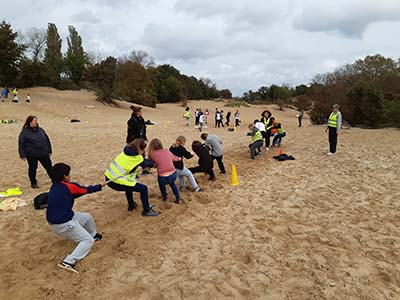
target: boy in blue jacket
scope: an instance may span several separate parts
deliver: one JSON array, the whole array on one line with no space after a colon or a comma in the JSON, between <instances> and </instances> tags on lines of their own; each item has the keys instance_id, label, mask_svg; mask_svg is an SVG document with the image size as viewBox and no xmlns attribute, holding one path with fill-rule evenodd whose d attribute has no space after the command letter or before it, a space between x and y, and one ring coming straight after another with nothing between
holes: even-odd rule
<instances>
[{"instance_id":1,"label":"boy in blue jacket","mask_svg":"<svg viewBox=\"0 0 400 300\"><path fill-rule=\"evenodd\" d=\"M46 215L47 220L53 232L77 243L76 247L62 262L58 264L59 267L72 272L79 273L75 268L75 264L87 256L95 241L101 240L102 235L96 232L96 226L92 216L88 213L74 212L72 209L76 198L93 192L101 191L106 183L85 187L81 186L76 183L70 182L70 166L63 163L57 163L52 168L52 178L53 184L48 195L48 203Z\"/></svg>"}]
</instances>

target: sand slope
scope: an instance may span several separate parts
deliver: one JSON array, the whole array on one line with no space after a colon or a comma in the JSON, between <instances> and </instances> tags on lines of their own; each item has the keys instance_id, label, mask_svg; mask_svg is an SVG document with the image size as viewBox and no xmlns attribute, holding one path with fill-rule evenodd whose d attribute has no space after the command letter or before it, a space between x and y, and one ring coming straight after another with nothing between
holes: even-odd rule
<instances>
[{"instance_id":1,"label":"sand slope","mask_svg":"<svg viewBox=\"0 0 400 300\"><path fill-rule=\"evenodd\" d=\"M272 111L284 124L288 134L283 143L283 151L296 157L297 161L277 162L271 158L279 151L274 150L253 161L249 160L247 131L243 127L234 133L209 127L208 132L219 134L224 142L226 167L230 171L231 162L236 164L241 186L234 188L229 185L230 175L219 175L217 182L209 183L203 175L196 176L204 192L199 194L183 193L184 204L168 209L162 205L155 175L139 178L150 187L150 202L163 212L159 218L142 218L139 211L127 213L125 195L106 188L103 192L86 196L76 201L75 209L92 213L105 239L96 244L87 258L77 265L78 275L58 269L55 265L74 247L72 243L54 235L47 226L43 211L35 211L30 205L14 212L0 213L0 229L2 233L0 268L0 299L280 299L400 299L399 221L400 211L400 131L391 129L379 130L353 129L341 132L337 157L326 157L327 139L322 126L310 126L307 119L303 128L298 129L294 111L279 112L272 107ZM88 92L59 92L45 87L20 91L20 99L24 100L27 92L31 93L33 104L0 103L0 118L24 119L30 113L38 115L40 124L50 136L54 148L53 162L65 162L71 165L73 179L84 184L101 182L104 170L124 145L129 109L104 106L94 101L94 95ZM31 200L38 192L30 189L26 163L18 159L17 140L22 123L6 125L0 124L1 190L18 184L26 191L22 199ZM190 142L199 138L199 132L192 128L183 128L182 109L178 104L163 104L154 109L144 108L144 117L158 123L148 129L148 138L159 137L168 147L179 133L185 135ZM240 108L244 125L258 117L263 107ZM200 107L214 111L221 103L202 101L190 103L191 108ZM40 166L37 179L45 192L51 183ZM72 124L65 117L82 119L82 123ZM197 160L193 159L185 165L194 165ZM85 105L95 105L94 109L85 109Z\"/></svg>"}]
</instances>

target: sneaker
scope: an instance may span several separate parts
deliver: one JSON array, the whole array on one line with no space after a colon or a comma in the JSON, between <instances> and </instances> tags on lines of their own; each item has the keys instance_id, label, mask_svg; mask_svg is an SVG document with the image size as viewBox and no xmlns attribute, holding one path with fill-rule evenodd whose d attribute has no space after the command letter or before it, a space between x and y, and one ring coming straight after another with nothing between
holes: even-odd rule
<instances>
[{"instance_id":1,"label":"sneaker","mask_svg":"<svg viewBox=\"0 0 400 300\"><path fill-rule=\"evenodd\" d=\"M201 192L202 191L200 187L198 186L192 191L197 192Z\"/></svg>"},{"instance_id":2,"label":"sneaker","mask_svg":"<svg viewBox=\"0 0 400 300\"><path fill-rule=\"evenodd\" d=\"M187 190L186 186L182 186L178 189L182 192L186 192Z\"/></svg>"},{"instance_id":3,"label":"sneaker","mask_svg":"<svg viewBox=\"0 0 400 300\"><path fill-rule=\"evenodd\" d=\"M145 212L142 213L143 216L149 216L154 217L160 215L160 212L158 212L154 210L151 208L149 211Z\"/></svg>"},{"instance_id":4,"label":"sneaker","mask_svg":"<svg viewBox=\"0 0 400 300\"><path fill-rule=\"evenodd\" d=\"M182 199L178 199L174 201L176 204L181 204L182 203Z\"/></svg>"},{"instance_id":5,"label":"sneaker","mask_svg":"<svg viewBox=\"0 0 400 300\"><path fill-rule=\"evenodd\" d=\"M268 147L266 147L266 151L269 151L271 149Z\"/></svg>"},{"instance_id":6,"label":"sneaker","mask_svg":"<svg viewBox=\"0 0 400 300\"><path fill-rule=\"evenodd\" d=\"M66 262L62 261L64 262L59 263L57 266L61 268L71 272L77 273L79 272L75 269L75 265L74 264L70 264Z\"/></svg>"},{"instance_id":7,"label":"sneaker","mask_svg":"<svg viewBox=\"0 0 400 300\"><path fill-rule=\"evenodd\" d=\"M128 211L132 211L137 208L137 206L136 202L133 202L133 204L128 204Z\"/></svg>"},{"instance_id":8,"label":"sneaker","mask_svg":"<svg viewBox=\"0 0 400 300\"><path fill-rule=\"evenodd\" d=\"M328 156L332 156L336 154L334 153L328 152L327 154Z\"/></svg>"},{"instance_id":9,"label":"sneaker","mask_svg":"<svg viewBox=\"0 0 400 300\"><path fill-rule=\"evenodd\" d=\"M32 183L31 188L35 189L39 189L40 187L39 188L38 184L33 184Z\"/></svg>"},{"instance_id":10,"label":"sneaker","mask_svg":"<svg viewBox=\"0 0 400 300\"><path fill-rule=\"evenodd\" d=\"M96 233L94 237L93 237L95 242L100 241L102 239L102 235L98 233Z\"/></svg>"},{"instance_id":11,"label":"sneaker","mask_svg":"<svg viewBox=\"0 0 400 300\"><path fill-rule=\"evenodd\" d=\"M214 177L210 178L209 177L209 181L216 181L216 178Z\"/></svg>"},{"instance_id":12,"label":"sneaker","mask_svg":"<svg viewBox=\"0 0 400 300\"><path fill-rule=\"evenodd\" d=\"M168 200L168 197L162 197L162 201L165 202Z\"/></svg>"}]
</instances>

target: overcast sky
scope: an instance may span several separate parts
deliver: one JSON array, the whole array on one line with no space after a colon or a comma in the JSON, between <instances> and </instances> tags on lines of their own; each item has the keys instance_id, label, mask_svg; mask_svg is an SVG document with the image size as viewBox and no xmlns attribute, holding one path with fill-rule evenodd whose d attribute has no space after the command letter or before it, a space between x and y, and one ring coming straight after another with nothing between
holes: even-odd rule
<instances>
[{"instance_id":1,"label":"overcast sky","mask_svg":"<svg viewBox=\"0 0 400 300\"><path fill-rule=\"evenodd\" d=\"M215 0L71 0L41 0L34 2L30 0L1 0L1 16L11 24L14 29L23 32L31 26L46 28L48 22L55 22L64 41L67 35L67 25L74 25L82 37L84 50L105 55L120 56L134 50L145 50L155 59L156 64L171 63L184 74L210 78L220 88L230 88L237 97L249 89L256 90L263 85L309 83L315 74L332 71L339 66L376 53L395 58L400 57L400 0Z\"/></svg>"}]
</instances>

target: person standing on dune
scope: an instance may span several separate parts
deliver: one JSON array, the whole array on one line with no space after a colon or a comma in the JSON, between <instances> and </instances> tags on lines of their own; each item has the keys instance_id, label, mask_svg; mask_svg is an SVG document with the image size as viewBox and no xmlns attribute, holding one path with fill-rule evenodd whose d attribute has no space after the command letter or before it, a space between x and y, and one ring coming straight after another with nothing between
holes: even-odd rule
<instances>
[{"instance_id":1,"label":"person standing on dune","mask_svg":"<svg viewBox=\"0 0 400 300\"><path fill-rule=\"evenodd\" d=\"M131 117L128 121L127 124L128 126L126 142L127 144L135 140L135 139L142 138L146 141L147 141L146 130L146 125L143 116L143 112L141 107L131 105L130 107L132 111Z\"/></svg>"},{"instance_id":2,"label":"person standing on dune","mask_svg":"<svg viewBox=\"0 0 400 300\"><path fill-rule=\"evenodd\" d=\"M341 128L342 122L342 116L340 111L339 110L339 105L335 104L334 104L332 108L332 111L328 119L326 131L324 132L329 132L329 152L326 154L330 156L335 155L336 151L338 135Z\"/></svg>"}]
</instances>

